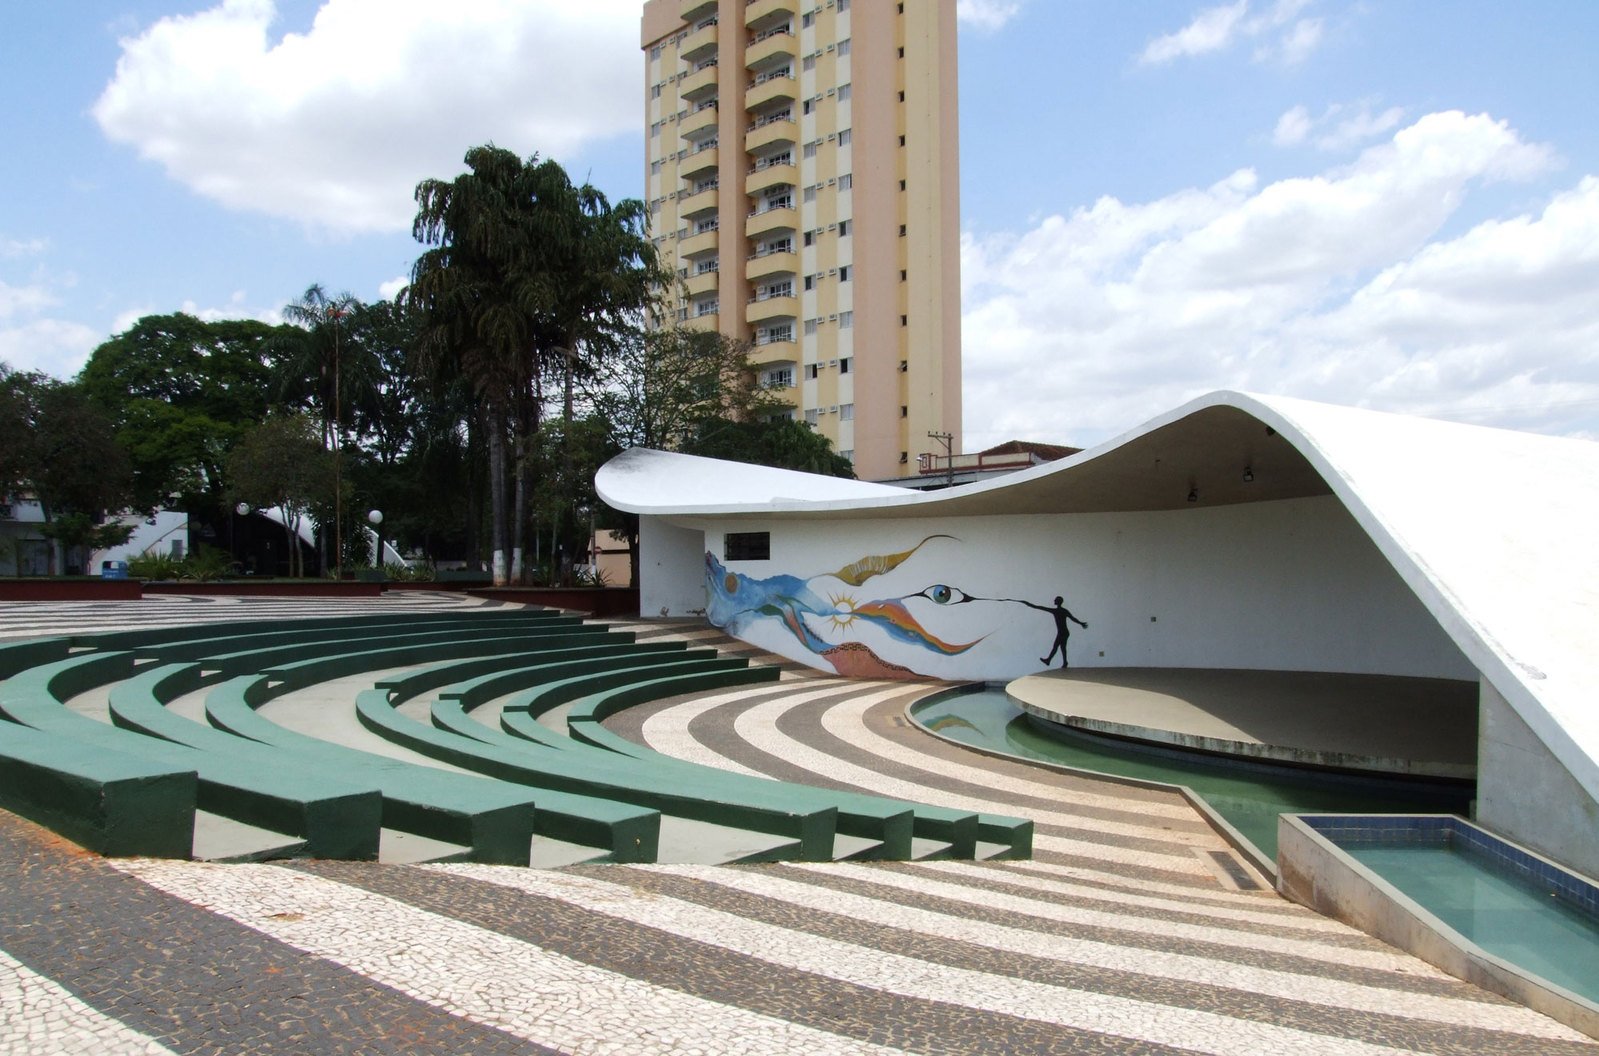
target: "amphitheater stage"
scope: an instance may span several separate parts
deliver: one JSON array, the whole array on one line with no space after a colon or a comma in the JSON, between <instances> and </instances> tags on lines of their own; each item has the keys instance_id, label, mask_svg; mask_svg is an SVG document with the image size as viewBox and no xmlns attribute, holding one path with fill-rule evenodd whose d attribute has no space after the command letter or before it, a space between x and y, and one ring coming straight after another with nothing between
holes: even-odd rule
<instances>
[{"instance_id":1,"label":"amphitheater stage","mask_svg":"<svg viewBox=\"0 0 1599 1056\"><path fill-rule=\"evenodd\" d=\"M1049 671L1016 679L1005 688L1012 700L1032 716L1086 732L1261 761L1420 777L1470 779L1476 776L1478 686L1472 681L1312 672L1165 668L1088 668Z\"/></svg>"}]
</instances>

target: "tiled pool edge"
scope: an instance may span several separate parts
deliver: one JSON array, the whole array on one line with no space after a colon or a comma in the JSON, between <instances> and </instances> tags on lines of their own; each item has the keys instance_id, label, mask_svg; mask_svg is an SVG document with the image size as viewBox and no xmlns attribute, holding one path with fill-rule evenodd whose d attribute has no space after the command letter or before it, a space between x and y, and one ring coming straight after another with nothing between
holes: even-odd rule
<instances>
[{"instance_id":1,"label":"tiled pool edge","mask_svg":"<svg viewBox=\"0 0 1599 1056\"><path fill-rule=\"evenodd\" d=\"M946 697L958 695L974 688L1004 689L1002 683L966 682L942 689L907 704L903 711L906 721L926 733L946 742L980 754L1064 773L1084 776L1122 785L1175 792L1184 798L1201 816L1204 821L1255 871L1270 884L1275 883L1277 863L1264 853L1205 801L1203 797L1186 785L1132 777L1063 764L986 747L951 737L929 727L917 719L915 712Z\"/></svg>"},{"instance_id":2,"label":"tiled pool edge","mask_svg":"<svg viewBox=\"0 0 1599 1056\"><path fill-rule=\"evenodd\" d=\"M1318 828L1337 831L1342 820L1352 828L1363 822L1405 829L1437 828L1440 840L1447 829L1508 852L1498 856L1511 863L1528 858L1570 876L1569 871L1452 815L1282 815L1278 824L1277 889L1285 897L1352 926L1416 956L1447 973L1528 1006L1592 1037L1599 1038L1599 1005L1520 968L1482 949L1338 847Z\"/></svg>"}]
</instances>

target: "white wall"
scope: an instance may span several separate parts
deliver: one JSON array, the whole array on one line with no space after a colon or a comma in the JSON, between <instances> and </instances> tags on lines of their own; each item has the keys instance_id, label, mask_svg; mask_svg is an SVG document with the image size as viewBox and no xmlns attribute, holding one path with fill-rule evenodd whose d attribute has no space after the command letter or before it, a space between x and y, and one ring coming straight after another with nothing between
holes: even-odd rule
<instances>
[{"instance_id":1,"label":"white wall","mask_svg":"<svg viewBox=\"0 0 1599 1056\"><path fill-rule=\"evenodd\" d=\"M705 611L704 537L701 531L677 527L655 517L641 517L640 532L640 615L644 618L699 615Z\"/></svg>"},{"instance_id":2,"label":"white wall","mask_svg":"<svg viewBox=\"0 0 1599 1056\"><path fill-rule=\"evenodd\" d=\"M1481 824L1590 876L1599 876L1599 806L1487 680L1481 682L1479 722L1478 777L1475 817Z\"/></svg>"},{"instance_id":3,"label":"white wall","mask_svg":"<svg viewBox=\"0 0 1599 1056\"><path fill-rule=\"evenodd\" d=\"M1003 599L1022 599L1047 607L1057 593L1089 629L1071 626L1070 653L1073 666L1135 666L1314 670L1476 679L1475 672L1336 499L1331 496L1179 511L903 520L737 522L736 531L771 530L772 560L728 563L729 570L757 579L783 574L804 578L824 612L805 616L809 627L830 643L863 642L884 660L936 677L1005 679L1038 670L1055 634L1052 616ZM864 619L849 620L848 607L879 599L897 599L925 630L949 643L978 643L956 657L897 640ZM831 666L797 641L775 618L752 618L740 637L826 670ZM896 568L851 587L832 574L865 556L899 553L940 532L956 539L932 539ZM941 583L983 600L940 605L917 593ZM703 546L720 559L723 533L712 521Z\"/></svg>"}]
</instances>

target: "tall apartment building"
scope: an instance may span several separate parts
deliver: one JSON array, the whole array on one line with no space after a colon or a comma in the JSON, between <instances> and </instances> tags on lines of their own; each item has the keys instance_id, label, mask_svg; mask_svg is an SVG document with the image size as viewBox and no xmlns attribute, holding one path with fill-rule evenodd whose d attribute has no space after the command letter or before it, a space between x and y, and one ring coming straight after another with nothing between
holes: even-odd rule
<instances>
[{"instance_id":1,"label":"tall apartment building","mask_svg":"<svg viewBox=\"0 0 1599 1056\"><path fill-rule=\"evenodd\" d=\"M762 377L790 399L796 416L812 424L853 460L860 478L882 479L914 472L919 454L945 452L929 432L952 433L957 454L961 424L959 229L955 0L646 0L641 42L646 53L647 191L654 239L680 279L679 319L753 342Z\"/></svg>"}]
</instances>

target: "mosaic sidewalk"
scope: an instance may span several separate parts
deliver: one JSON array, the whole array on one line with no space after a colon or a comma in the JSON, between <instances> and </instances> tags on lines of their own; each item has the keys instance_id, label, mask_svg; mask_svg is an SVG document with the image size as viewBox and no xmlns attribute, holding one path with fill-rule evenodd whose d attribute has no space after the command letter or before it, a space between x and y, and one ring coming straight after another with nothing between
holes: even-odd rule
<instances>
[{"instance_id":1,"label":"mosaic sidewalk","mask_svg":"<svg viewBox=\"0 0 1599 1056\"><path fill-rule=\"evenodd\" d=\"M1232 890L1206 856L1226 847L1178 797L1057 774L960 750L904 724L902 708L926 687L845 682L790 668L781 682L754 690L662 701L622 714L614 729L662 751L720 766L1036 818L1038 851L1033 862L729 866L585 866L562 869L313 862L249 865L98 859L8 814L0 822L0 1053L887 1053L1599 1053L1599 1047L1550 1020L1438 973L1424 963L1263 891ZM84 631L147 622L153 612L58 603L47 616ZM312 614L451 603L445 598L311 603ZM266 600L228 606L227 618L291 613ZM645 637L685 634L681 626L632 625ZM0 633L38 633L8 625L19 606L0 612Z\"/></svg>"}]
</instances>

